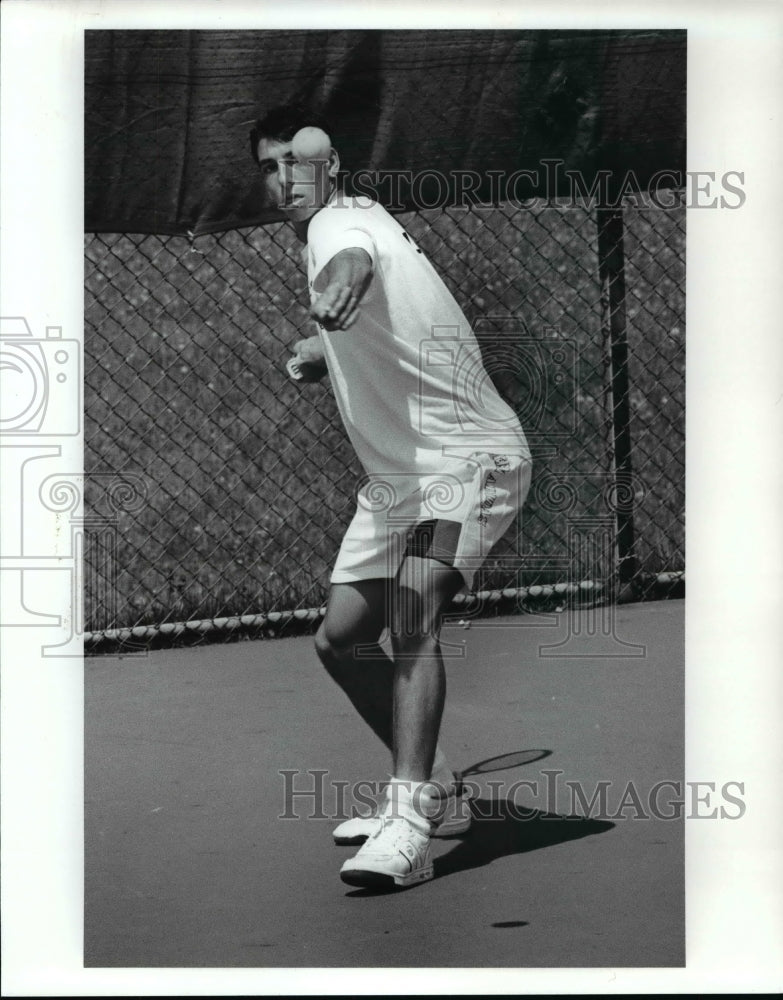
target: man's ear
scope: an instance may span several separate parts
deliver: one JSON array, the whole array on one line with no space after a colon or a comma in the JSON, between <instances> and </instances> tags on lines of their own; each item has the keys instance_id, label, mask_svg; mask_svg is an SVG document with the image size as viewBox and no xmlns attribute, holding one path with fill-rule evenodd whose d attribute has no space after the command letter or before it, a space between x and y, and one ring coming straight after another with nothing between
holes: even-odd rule
<instances>
[{"instance_id":1,"label":"man's ear","mask_svg":"<svg viewBox=\"0 0 783 1000\"><path fill-rule=\"evenodd\" d=\"M340 162L339 155L334 147L332 147L330 153L328 172L329 178L335 178L338 176L340 168Z\"/></svg>"}]
</instances>

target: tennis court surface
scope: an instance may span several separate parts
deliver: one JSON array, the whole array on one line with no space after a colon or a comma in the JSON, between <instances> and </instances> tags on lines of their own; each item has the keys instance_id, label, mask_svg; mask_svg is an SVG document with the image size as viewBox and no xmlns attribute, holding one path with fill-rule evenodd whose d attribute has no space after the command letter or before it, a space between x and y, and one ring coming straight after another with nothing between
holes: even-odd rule
<instances>
[{"instance_id":1,"label":"tennis court surface","mask_svg":"<svg viewBox=\"0 0 783 1000\"><path fill-rule=\"evenodd\" d=\"M675 796L664 789L651 809L651 793L661 782L683 782L683 601L662 601L612 608L611 632L587 633L594 616L526 615L444 627L442 639L454 645L446 662L449 690L442 734L450 759L475 784L474 827L464 838L434 841L435 880L403 892L377 895L344 886L337 872L353 848L335 847L330 836L342 792L350 809L352 783L388 777L387 755L319 665L309 636L151 652L143 657L98 657L86 660L85 965L92 967L601 967L676 966L684 964L684 820L665 817ZM315 794L286 797L286 788Z\"/></svg>"}]
</instances>

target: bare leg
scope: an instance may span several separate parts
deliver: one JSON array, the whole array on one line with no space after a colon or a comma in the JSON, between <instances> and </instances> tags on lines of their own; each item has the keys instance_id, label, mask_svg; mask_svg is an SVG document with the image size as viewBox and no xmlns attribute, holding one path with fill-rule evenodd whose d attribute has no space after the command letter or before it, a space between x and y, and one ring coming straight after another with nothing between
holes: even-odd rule
<instances>
[{"instance_id":1,"label":"bare leg","mask_svg":"<svg viewBox=\"0 0 783 1000\"><path fill-rule=\"evenodd\" d=\"M445 698L446 684L439 639L441 617L463 584L463 578L458 571L434 560L420 557L406 557L396 580L392 637L394 658L393 741L395 778L408 781L426 781L431 775Z\"/></svg>"},{"instance_id":2,"label":"bare leg","mask_svg":"<svg viewBox=\"0 0 783 1000\"><path fill-rule=\"evenodd\" d=\"M392 748L392 710L394 665L377 643L386 625L387 599L389 580L375 579L353 583L336 584L331 587L325 618L316 636L315 643L319 657L329 673L346 694L364 720L388 748ZM368 647L361 656L357 654L357 647Z\"/></svg>"}]
</instances>

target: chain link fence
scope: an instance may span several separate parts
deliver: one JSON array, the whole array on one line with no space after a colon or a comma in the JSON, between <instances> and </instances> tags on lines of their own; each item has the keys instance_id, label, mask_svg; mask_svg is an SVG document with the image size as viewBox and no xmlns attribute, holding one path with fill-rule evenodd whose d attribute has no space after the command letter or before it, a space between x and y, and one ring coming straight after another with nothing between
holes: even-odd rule
<instances>
[{"instance_id":1,"label":"chain link fence","mask_svg":"<svg viewBox=\"0 0 783 1000\"><path fill-rule=\"evenodd\" d=\"M293 342L314 332L306 310L306 282L298 245L288 225L281 224L196 238L103 234L86 236L85 427L86 502L92 513L110 510L111 542L98 530L85 543L85 627L92 642L117 629L143 634L177 632L177 623L198 621L200 631L262 618L266 624L322 606L338 545L354 510L354 491L361 472L345 435L327 382L297 387L284 372ZM682 196L671 209L658 208L640 198L627 200L614 221L621 237L608 252L601 214L591 206L541 202L406 213L397 218L432 261L477 331L487 369L519 415L532 446L535 478L521 519L496 548L474 584L477 591L513 594L522 605L538 596L561 606L574 593L643 599L684 573L684 329L685 208Z\"/></svg>"}]
</instances>

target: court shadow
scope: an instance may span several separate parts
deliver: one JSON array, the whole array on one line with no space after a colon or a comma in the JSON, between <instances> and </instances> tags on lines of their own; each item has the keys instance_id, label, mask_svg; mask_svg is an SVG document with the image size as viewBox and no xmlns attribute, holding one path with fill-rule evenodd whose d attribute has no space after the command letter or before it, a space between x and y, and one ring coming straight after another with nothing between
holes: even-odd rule
<instances>
[{"instance_id":1,"label":"court shadow","mask_svg":"<svg viewBox=\"0 0 783 1000\"><path fill-rule=\"evenodd\" d=\"M487 865L499 858L542 849L566 842L606 832L615 826L612 822L571 815L563 815L524 807L506 799L477 798L472 801L473 824L470 830L451 851L434 861L434 875L438 878Z\"/></svg>"}]
</instances>

